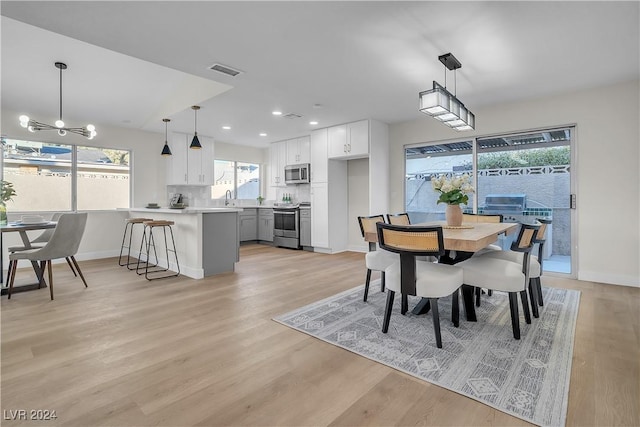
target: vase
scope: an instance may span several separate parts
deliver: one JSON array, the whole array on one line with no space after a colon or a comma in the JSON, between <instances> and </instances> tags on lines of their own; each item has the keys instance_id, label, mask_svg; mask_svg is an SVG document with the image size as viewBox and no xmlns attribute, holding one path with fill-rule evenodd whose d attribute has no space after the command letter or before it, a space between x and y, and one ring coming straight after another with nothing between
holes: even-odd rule
<instances>
[{"instance_id":1,"label":"vase","mask_svg":"<svg viewBox=\"0 0 640 427\"><path fill-rule=\"evenodd\" d=\"M457 204L447 204L445 214L446 221L448 226L455 226L457 227L462 225L463 216L461 207Z\"/></svg>"}]
</instances>

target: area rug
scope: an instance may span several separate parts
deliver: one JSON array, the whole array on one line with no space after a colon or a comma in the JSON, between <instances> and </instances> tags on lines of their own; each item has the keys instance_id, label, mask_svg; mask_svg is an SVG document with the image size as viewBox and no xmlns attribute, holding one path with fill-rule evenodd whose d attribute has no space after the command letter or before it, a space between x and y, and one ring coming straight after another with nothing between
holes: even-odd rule
<instances>
[{"instance_id":1,"label":"area rug","mask_svg":"<svg viewBox=\"0 0 640 427\"><path fill-rule=\"evenodd\" d=\"M543 287L544 306L540 308L540 318L532 318L532 325L525 324L520 304L521 340L514 340L512 332L507 293L494 292L492 296L483 295L480 307L476 307L478 322L466 322L461 300L461 319L459 329L451 324L451 298L444 298L439 301L443 348L436 347L431 313L417 316L410 313L404 316L400 314L400 298L396 296L388 334L381 333L386 294L379 291L379 283L372 282L367 303L362 301L363 286L359 286L277 317L273 320L327 342L421 379L469 397L504 412L541 426L565 425L575 328L580 296L579 291ZM410 310L420 299L410 296L409 305Z\"/></svg>"}]
</instances>

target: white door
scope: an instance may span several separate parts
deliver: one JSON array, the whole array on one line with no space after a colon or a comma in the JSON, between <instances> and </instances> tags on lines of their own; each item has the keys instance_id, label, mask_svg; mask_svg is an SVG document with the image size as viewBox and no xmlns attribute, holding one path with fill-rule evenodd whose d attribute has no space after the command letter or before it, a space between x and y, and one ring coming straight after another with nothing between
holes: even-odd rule
<instances>
[{"instance_id":1,"label":"white door","mask_svg":"<svg viewBox=\"0 0 640 427\"><path fill-rule=\"evenodd\" d=\"M368 119L356 122L347 124L348 130L347 151L349 156L364 156L369 154L369 124Z\"/></svg>"},{"instance_id":2,"label":"white door","mask_svg":"<svg viewBox=\"0 0 640 427\"><path fill-rule=\"evenodd\" d=\"M328 148L327 143L328 133L328 129L321 129L312 132L311 138L310 151L311 175L311 182L327 182L328 176Z\"/></svg>"}]
</instances>

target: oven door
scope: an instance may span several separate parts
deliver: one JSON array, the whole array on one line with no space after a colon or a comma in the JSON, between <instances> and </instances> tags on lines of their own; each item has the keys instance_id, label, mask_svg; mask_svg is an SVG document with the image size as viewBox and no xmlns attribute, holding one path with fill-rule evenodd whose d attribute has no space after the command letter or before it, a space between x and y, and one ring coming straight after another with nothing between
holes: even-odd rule
<instances>
[{"instance_id":1,"label":"oven door","mask_svg":"<svg viewBox=\"0 0 640 427\"><path fill-rule=\"evenodd\" d=\"M298 217L299 213L298 210L278 210L274 209L274 237L284 237L297 238L299 237L298 222L299 221Z\"/></svg>"}]
</instances>

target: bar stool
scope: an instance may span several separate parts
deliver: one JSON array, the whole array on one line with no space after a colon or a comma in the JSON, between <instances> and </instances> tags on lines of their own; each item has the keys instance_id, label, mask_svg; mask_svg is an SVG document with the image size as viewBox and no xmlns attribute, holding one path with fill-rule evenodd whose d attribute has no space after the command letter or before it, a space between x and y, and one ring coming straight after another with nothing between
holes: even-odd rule
<instances>
[{"instance_id":1,"label":"bar stool","mask_svg":"<svg viewBox=\"0 0 640 427\"><path fill-rule=\"evenodd\" d=\"M119 259L119 266L127 266L128 270L133 270L134 268L129 266L131 266L138 263L136 262L131 262L130 258L131 252L131 247L133 232L134 225L139 224L143 224L144 221L151 221L154 219L148 218L127 218L126 221L121 248ZM125 248L127 251L126 258L126 262L123 262L123 255ZM128 245L125 244L127 237L128 233L129 239ZM141 253L139 251L138 256L138 262L140 257Z\"/></svg>"},{"instance_id":2,"label":"bar stool","mask_svg":"<svg viewBox=\"0 0 640 427\"><path fill-rule=\"evenodd\" d=\"M140 253L146 248L146 259L143 266L140 265L141 263L139 258L136 268L136 272L140 275L144 274L147 280L152 280L170 277L174 277L180 275L180 270L172 227L175 224L174 221L162 220L150 220L142 222L144 226L143 235L141 240ZM155 228L162 228L164 239L167 268L160 268L156 250L154 234L153 232ZM167 274L154 277L150 277L150 273L153 274L169 271L169 252L173 252L175 258L177 270L176 274ZM155 260L155 264L150 264L149 260L152 246L154 252ZM167 228L171 236L171 249L169 246L167 236Z\"/></svg>"}]
</instances>

